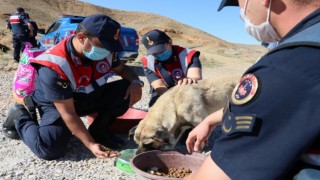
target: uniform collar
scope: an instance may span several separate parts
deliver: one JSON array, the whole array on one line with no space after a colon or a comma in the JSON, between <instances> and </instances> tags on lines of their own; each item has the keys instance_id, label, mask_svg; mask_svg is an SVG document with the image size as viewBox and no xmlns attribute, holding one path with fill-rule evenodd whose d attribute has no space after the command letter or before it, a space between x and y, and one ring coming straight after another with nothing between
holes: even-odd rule
<instances>
[{"instance_id":1,"label":"uniform collar","mask_svg":"<svg viewBox=\"0 0 320 180\"><path fill-rule=\"evenodd\" d=\"M280 42L284 41L284 40L289 38L303 30L319 22L320 22L320 8L319 8L306 17L300 22L283 37Z\"/></svg>"},{"instance_id":2,"label":"uniform collar","mask_svg":"<svg viewBox=\"0 0 320 180\"><path fill-rule=\"evenodd\" d=\"M91 66L93 62L91 60L87 59L82 59L78 56L76 51L72 43L72 41L74 37L73 35L71 38L70 37L67 43L67 50L71 57L73 63L76 65Z\"/></svg>"}]
</instances>

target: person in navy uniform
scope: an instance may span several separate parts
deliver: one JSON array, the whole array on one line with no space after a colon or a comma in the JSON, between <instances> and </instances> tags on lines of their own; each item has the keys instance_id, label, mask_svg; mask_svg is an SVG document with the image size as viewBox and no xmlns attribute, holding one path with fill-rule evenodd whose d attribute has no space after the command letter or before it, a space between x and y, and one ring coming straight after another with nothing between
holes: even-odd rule
<instances>
[{"instance_id":1,"label":"person in navy uniform","mask_svg":"<svg viewBox=\"0 0 320 180\"><path fill-rule=\"evenodd\" d=\"M314 177L320 179L319 166L312 164L312 172L302 168L308 167L304 157L307 152L316 147L320 132L320 125L319 121L320 113L320 60L320 5L318 0L267 0L263 1L247 0L222 0L219 11L226 6L239 6L241 18L243 19L247 32L261 42L280 42L277 46L265 55L244 73L224 108L207 116L195 129L190 132L186 142L187 148L190 153L200 150L201 146L208 141L208 136L217 125L222 124L222 135L215 142L210 155L198 170L185 179L210 179L225 180L229 179L258 180L292 179L294 174L301 172L294 179L301 179ZM318 165L320 164L318 155Z\"/></svg>"},{"instance_id":2,"label":"person in navy uniform","mask_svg":"<svg viewBox=\"0 0 320 180\"><path fill-rule=\"evenodd\" d=\"M18 63L20 59L20 52L23 51L24 47L24 42L30 42L34 47L38 45L37 44L32 24L30 19L29 14L25 13L25 11L22 7L18 7L16 13L15 13L9 17L7 24L7 29L9 29L12 31L13 39L13 46L14 50L13 53L13 57L14 61Z\"/></svg>"},{"instance_id":3,"label":"person in navy uniform","mask_svg":"<svg viewBox=\"0 0 320 180\"><path fill-rule=\"evenodd\" d=\"M10 138L17 139L21 138L34 154L43 159L55 159L64 155L68 143L72 135L76 136L97 158L102 158L113 157L120 154L116 151L112 153L105 152L106 148L111 148L117 150L123 148L125 142L119 137L112 134L107 131L108 126L119 116L125 113L129 107L140 100L142 92L141 82L136 74L127 66L120 62L119 58L115 56L115 52L123 50L119 39L119 35L121 26L118 22L105 15L100 14L96 14L87 17L79 24L75 35L66 39L37 57L31 60L31 64L34 66L38 73L35 90L31 97L26 97L24 101L29 111L37 105L42 121L38 122L27 110L23 105L15 105L9 109L8 117L3 125L3 131L6 136ZM98 115L88 129L85 126L80 117L97 112ZM107 80L115 73L119 75L124 79L111 82Z\"/></svg>"},{"instance_id":4,"label":"person in navy uniform","mask_svg":"<svg viewBox=\"0 0 320 180\"><path fill-rule=\"evenodd\" d=\"M142 38L142 42L147 50L147 55L142 58L142 62L144 67L144 72L151 86L152 90L152 95L149 104L150 108L154 104L159 97L169 89L176 85L189 84L196 83L197 81L202 79L201 63L199 57L201 52L181 47L177 45L173 45L172 40L166 33L157 29L155 29L146 33Z\"/></svg>"}]
</instances>

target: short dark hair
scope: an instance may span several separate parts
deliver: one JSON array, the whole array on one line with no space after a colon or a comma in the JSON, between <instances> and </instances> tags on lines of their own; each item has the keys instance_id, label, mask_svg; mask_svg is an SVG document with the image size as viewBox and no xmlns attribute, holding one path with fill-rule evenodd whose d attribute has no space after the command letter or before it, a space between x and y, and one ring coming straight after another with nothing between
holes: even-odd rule
<instances>
[{"instance_id":1,"label":"short dark hair","mask_svg":"<svg viewBox=\"0 0 320 180\"><path fill-rule=\"evenodd\" d=\"M24 8L20 7L19 6L16 10L19 12L24 12L25 11Z\"/></svg>"},{"instance_id":2,"label":"short dark hair","mask_svg":"<svg viewBox=\"0 0 320 180\"><path fill-rule=\"evenodd\" d=\"M81 32L90 38L95 37L95 35L94 35L87 30L82 23L80 23L77 28L76 30L76 34L80 33Z\"/></svg>"}]
</instances>

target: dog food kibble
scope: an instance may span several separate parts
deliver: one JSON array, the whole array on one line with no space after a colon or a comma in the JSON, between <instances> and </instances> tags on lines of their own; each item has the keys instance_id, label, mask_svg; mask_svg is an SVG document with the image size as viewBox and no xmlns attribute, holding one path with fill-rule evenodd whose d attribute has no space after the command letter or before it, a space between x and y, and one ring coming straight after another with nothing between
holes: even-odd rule
<instances>
[{"instance_id":1,"label":"dog food kibble","mask_svg":"<svg viewBox=\"0 0 320 180\"><path fill-rule=\"evenodd\" d=\"M109 148L104 148L103 151L109 154L110 156L110 154L114 154L118 152L114 150Z\"/></svg>"},{"instance_id":2,"label":"dog food kibble","mask_svg":"<svg viewBox=\"0 0 320 180\"><path fill-rule=\"evenodd\" d=\"M183 178L187 176L193 172L189 169L185 168L169 168L167 173L164 172L155 167L148 169L148 173L155 175L161 176L165 176L175 178Z\"/></svg>"}]
</instances>

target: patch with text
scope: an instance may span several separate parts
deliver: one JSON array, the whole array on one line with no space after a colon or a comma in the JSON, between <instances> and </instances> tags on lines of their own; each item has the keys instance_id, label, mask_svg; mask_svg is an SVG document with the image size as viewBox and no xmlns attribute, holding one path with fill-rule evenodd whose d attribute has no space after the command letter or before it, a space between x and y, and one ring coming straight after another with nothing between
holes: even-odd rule
<instances>
[{"instance_id":1,"label":"patch with text","mask_svg":"<svg viewBox=\"0 0 320 180\"><path fill-rule=\"evenodd\" d=\"M258 89L258 80L254 74L245 74L240 80L240 81L235 88L232 93L231 98L232 103L233 103L237 105L241 105L246 103L253 99Z\"/></svg>"}]
</instances>

